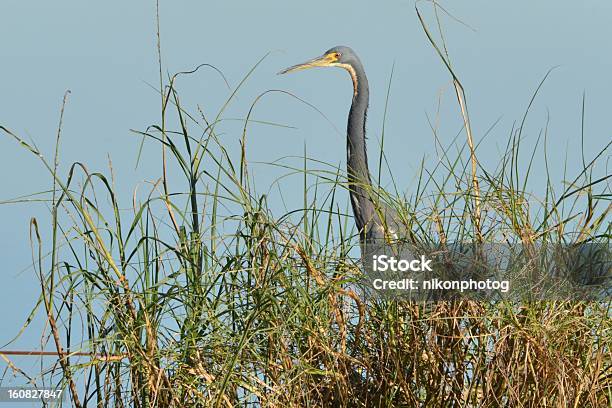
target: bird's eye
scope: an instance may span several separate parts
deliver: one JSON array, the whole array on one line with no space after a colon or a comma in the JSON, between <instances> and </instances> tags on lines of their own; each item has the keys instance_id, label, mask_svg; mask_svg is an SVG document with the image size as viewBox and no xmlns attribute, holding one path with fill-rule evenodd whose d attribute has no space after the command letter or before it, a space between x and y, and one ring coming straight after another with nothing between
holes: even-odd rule
<instances>
[{"instance_id":1,"label":"bird's eye","mask_svg":"<svg viewBox=\"0 0 612 408\"><path fill-rule=\"evenodd\" d=\"M341 54L336 52L335 55L336 59L339 59L341 56Z\"/></svg>"}]
</instances>

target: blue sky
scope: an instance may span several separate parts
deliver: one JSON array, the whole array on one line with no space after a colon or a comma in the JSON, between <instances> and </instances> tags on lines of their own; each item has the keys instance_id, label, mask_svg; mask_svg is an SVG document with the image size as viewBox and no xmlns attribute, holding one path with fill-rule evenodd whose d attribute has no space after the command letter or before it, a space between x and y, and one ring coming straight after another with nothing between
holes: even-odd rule
<instances>
[{"instance_id":1,"label":"blue sky","mask_svg":"<svg viewBox=\"0 0 612 408\"><path fill-rule=\"evenodd\" d=\"M316 70L282 77L274 74L280 69L318 55L334 45L349 45L360 55L368 74L371 93L368 130L370 149L376 151L381 129L384 105L391 68L395 66L385 137L387 156L400 189L410 192L414 173L422 157L435 162L435 147L426 116L435 118L439 103L440 135L450 141L462 126L449 76L421 30L412 1L328 1L290 2L277 0L218 2L161 0L161 29L164 72L189 70L202 63L210 63L222 70L233 87L264 54L270 52L228 110L227 117L244 118L253 100L266 89L284 89L317 106L333 123L287 96L270 95L257 105L255 118L292 125L296 130L253 125L249 134L249 161L270 162L285 156L300 156L305 148L315 158L343 166L345 158L344 128L351 95L350 79L341 70ZM160 176L159 153L155 146L146 145L141 165L135 170L139 141L128 129L143 129L159 120L159 98L152 87L158 83L154 1L110 2L3 0L0 10L4 20L0 28L0 124L32 139L47 156L52 155L62 95L69 88L71 93L65 115L61 154L63 172L74 161L84 162L92 170L106 171L109 156L117 173L119 195L128 200L136 183ZM612 53L610 49L612 2L606 1L559 2L554 0L499 2L468 0L442 3L471 29L442 15L449 54L466 91L476 139L499 120L479 152L484 166L495 166L513 125L523 114L536 87L548 70L558 65L544 85L527 120L524 134L526 146L532 146L549 115L549 156L554 159L553 180L562 187L565 158L569 174L578 172L582 97L586 94L586 157L591 157L610 140L610 109ZM3 232L0 236L0 256L3 260L0 344L5 344L20 328L37 299L38 289L30 264L29 219L36 216L44 227L49 211L43 204L0 205ZM8 137L0 136L0 201L48 189L51 181L41 164ZM180 83L183 104L193 111L198 103L206 112L217 112L229 92L214 71L204 70ZM264 165L253 166L258 185L263 191L283 172ZM224 127L227 148L237 150L241 124ZM39 341L37 330L31 330L10 348L36 348ZM530 187L536 195L545 182L541 171L536 172ZM285 195L291 198L295 183L288 180L282 187ZM301 198L287 205L300 206Z\"/></svg>"}]
</instances>

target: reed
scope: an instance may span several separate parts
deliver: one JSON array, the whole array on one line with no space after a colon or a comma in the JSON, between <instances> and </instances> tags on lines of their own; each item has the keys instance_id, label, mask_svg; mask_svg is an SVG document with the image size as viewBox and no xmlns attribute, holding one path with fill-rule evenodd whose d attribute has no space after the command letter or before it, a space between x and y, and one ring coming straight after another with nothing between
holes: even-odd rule
<instances>
[{"instance_id":1,"label":"reed","mask_svg":"<svg viewBox=\"0 0 612 408\"><path fill-rule=\"evenodd\" d=\"M247 157L251 111L246 115L239 149L231 149L217 131L225 111L257 64L231 92L219 113L212 117L182 105L176 79L184 73L160 79L161 110L157 123L133 134L158 144L164 155L159 174L146 191L138 190L128 202L116 194L112 164L106 172L92 172L83 164L74 162L66 175L58 173L59 149L51 160L7 127L0 127L47 167L53 189L47 197L52 214L50 226L31 219L34 265L41 287L39 307L46 314L59 365L40 373L69 388L73 406L124 407L228 407L239 406L296 407L325 406L354 407L603 407L612 404L611 329L609 302L532 301L521 304L464 300L423 303L363 297L353 288L362 273L353 223L336 194L347 188L345 171L304 155L302 167L285 167L287 174L303 174L303 207L281 215L271 210L266 196L255 188ZM478 145L470 132L463 88L453 72L453 78L469 138L444 144L434 129L440 159L432 168L422 164L414 194L406 199L380 189L376 193L401 213L417 244L471 241L533 245L610 242L609 176L593 180L592 171L609 153L609 143L559 192L549 176L545 192L537 198L525 189L533 160L551 160L535 146L527 169L518 169L522 128L513 130L496 169L483 168L478 161ZM183 179L170 182L167 169L176 169ZM50 228L52 241L43 242L38 231ZM539 141L547 147L546 131Z\"/></svg>"}]
</instances>

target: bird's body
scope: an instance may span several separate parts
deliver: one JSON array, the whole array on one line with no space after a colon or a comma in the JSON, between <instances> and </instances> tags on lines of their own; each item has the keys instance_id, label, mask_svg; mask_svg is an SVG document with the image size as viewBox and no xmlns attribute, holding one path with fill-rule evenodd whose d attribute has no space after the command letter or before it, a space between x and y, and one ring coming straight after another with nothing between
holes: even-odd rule
<instances>
[{"instance_id":1,"label":"bird's body","mask_svg":"<svg viewBox=\"0 0 612 408\"><path fill-rule=\"evenodd\" d=\"M404 228L397 213L384 204L378 199L372 185L368 164L366 140L366 119L369 101L369 89L367 77L361 61L350 47L338 46L329 50L322 56L302 64L295 65L280 72L281 74L313 67L323 67L328 66L344 68L350 75L353 83L353 96L348 118L347 129L347 174L351 203L357 228L359 232L361 244L388 239L396 240L402 238Z\"/></svg>"}]
</instances>

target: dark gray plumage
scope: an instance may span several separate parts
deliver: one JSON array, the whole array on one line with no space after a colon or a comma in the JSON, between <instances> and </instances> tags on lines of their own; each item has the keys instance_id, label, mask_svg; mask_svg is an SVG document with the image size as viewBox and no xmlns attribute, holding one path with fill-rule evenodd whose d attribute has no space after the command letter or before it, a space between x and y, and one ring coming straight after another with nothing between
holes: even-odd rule
<instances>
[{"instance_id":1,"label":"dark gray plumage","mask_svg":"<svg viewBox=\"0 0 612 408\"><path fill-rule=\"evenodd\" d=\"M368 82L363 65L357 55L351 48L344 46L337 46L327 51L321 57L284 69L280 74L316 67L339 67L344 69L350 74L353 84L353 98L348 117L347 132L347 172L351 202L356 225L360 235L361 243L385 240L406 239L406 230L397 213L375 197L375 192L372 187L371 178L368 166L365 125L369 100L369 89Z\"/></svg>"}]
</instances>

